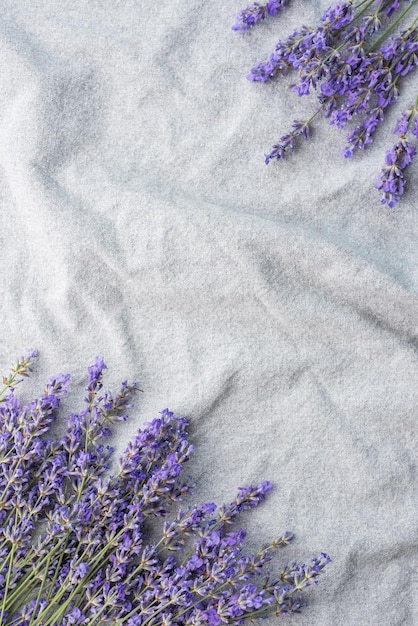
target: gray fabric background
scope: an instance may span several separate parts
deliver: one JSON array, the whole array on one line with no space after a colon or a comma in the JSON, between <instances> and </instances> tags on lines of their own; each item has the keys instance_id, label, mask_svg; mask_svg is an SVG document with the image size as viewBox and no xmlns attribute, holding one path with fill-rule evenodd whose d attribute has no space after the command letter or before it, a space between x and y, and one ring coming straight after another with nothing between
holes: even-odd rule
<instances>
[{"instance_id":1,"label":"gray fabric background","mask_svg":"<svg viewBox=\"0 0 418 626\"><path fill-rule=\"evenodd\" d=\"M417 482L418 310L418 177L413 168L408 174L409 193L394 210L381 205L373 186L398 115L414 98L414 76L407 81L396 112L391 112L373 147L350 162L343 160L344 134L319 119L313 140L286 162L265 166L263 156L297 117L308 117L315 101L298 98L286 88L292 78L266 86L244 80L251 66L267 57L277 40L302 23L315 23L330 2L294 0L283 16L262 25L247 38L229 30L243 4L238 0L185 1L3 0L0 27L1 88L0 93L1 295L2 369L31 346L42 353L33 379L22 393L41 388L45 377L65 370L73 373L73 387L64 407L76 408L85 383L85 369L96 355L103 355L109 367L108 386L123 378L136 379L144 391L129 423L119 426L115 442L120 451L139 425L166 407L190 419L195 453L188 470L198 483L197 500L222 502L234 497L236 487L269 478L276 487L267 502L243 521L251 548L289 529L296 534L295 544L281 554L281 560L308 559L325 549L334 560L318 586L308 592L309 608L285 622L299 626L390 626L418 624Z\"/></svg>"}]
</instances>

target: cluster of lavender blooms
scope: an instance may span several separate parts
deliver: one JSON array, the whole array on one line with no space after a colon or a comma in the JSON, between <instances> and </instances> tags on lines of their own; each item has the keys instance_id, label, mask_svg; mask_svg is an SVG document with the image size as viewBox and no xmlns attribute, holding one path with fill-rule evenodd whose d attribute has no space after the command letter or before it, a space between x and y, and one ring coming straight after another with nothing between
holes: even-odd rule
<instances>
[{"instance_id":1,"label":"cluster of lavender blooms","mask_svg":"<svg viewBox=\"0 0 418 626\"><path fill-rule=\"evenodd\" d=\"M282 7L284 9L288 1L284 0L269 0L266 4L262 5L257 2L243 10L240 13L236 18L236 22L232 27L233 30L248 32L258 21L266 19L266 17L276 15Z\"/></svg>"},{"instance_id":2,"label":"cluster of lavender blooms","mask_svg":"<svg viewBox=\"0 0 418 626\"><path fill-rule=\"evenodd\" d=\"M383 190L382 203L386 202L389 207L394 207L403 193L405 183L403 173L407 166L410 165L417 152L415 146L410 145L410 136L418 137L418 97L415 105L403 113L397 124L394 132L399 135L398 140L391 150L387 151L385 159L386 163L381 172L376 188Z\"/></svg>"},{"instance_id":3,"label":"cluster of lavender blooms","mask_svg":"<svg viewBox=\"0 0 418 626\"><path fill-rule=\"evenodd\" d=\"M352 120L359 119L347 136L347 145L342 154L347 158L372 143L374 134L383 121L386 111L398 99L401 79L414 70L418 64L418 17L399 33L392 33L416 4L418 0L360 0L356 5L353 1L338 2L327 9L316 27L303 26L283 41L279 41L269 59L253 68L247 79L253 81L266 82L291 70L297 70L297 81L291 88L300 96L309 95L312 89L316 91L319 105L313 115L306 121L295 120L291 131L283 136L265 157L266 163L281 159L294 150L298 138L310 138L312 121L321 111L332 125L342 129ZM406 131L417 137L416 106L403 114L394 132L399 133L399 128L405 129L394 147L386 156L386 164L376 185L383 193L381 202L393 207L404 192L405 182L403 173L415 154L415 148L409 144ZM234 30L249 31L258 21L278 12L278 8L269 9L270 2L265 5L256 3L238 14Z\"/></svg>"},{"instance_id":4,"label":"cluster of lavender blooms","mask_svg":"<svg viewBox=\"0 0 418 626\"><path fill-rule=\"evenodd\" d=\"M290 563L275 577L264 573L274 547L287 545L293 538L288 532L254 555L243 552L245 532L230 528L241 512L260 504L272 487L268 482L240 489L234 501L218 508L212 503L178 508L192 488L190 481L181 477L183 467L192 452L187 436L187 423L167 410L139 431L121 456L117 473L112 475L108 472L112 449L102 442L110 435L109 425L126 418L136 386L123 382L117 394L102 391L105 362L99 357L89 369L84 408L79 414L70 414L61 441L49 440L46 435L69 385L69 374L50 378L41 397L26 406L21 405L15 394L15 386L30 372L36 352L18 360L9 377L4 377L0 400L0 626L79 626L83 625L152 626L241 624L245 619L299 612L303 604L301 590L315 582L330 558L324 553L307 564ZM150 533L156 518L163 518L160 539L152 541ZM173 505L178 507L171 520L166 516Z\"/></svg>"}]
</instances>

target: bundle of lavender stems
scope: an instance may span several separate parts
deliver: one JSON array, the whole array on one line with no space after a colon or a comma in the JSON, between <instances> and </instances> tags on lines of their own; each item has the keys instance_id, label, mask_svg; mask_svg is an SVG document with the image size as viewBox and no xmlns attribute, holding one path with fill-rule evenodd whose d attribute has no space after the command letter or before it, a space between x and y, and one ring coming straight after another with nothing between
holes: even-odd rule
<instances>
[{"instance_id":1,"label":"bundle of lavender stems","mask_svg":"<svg viewBox=\"0 0 418 626\"><path fill-rule=\"evenodd\" d=\"M292 152L300 138L310 139L313 119L321 112L330 124L342 129L353 120L358 120L347 136L347 144L343 152L345 158L351 158L356 151L363 150L372 143L374 134L383 121L386 112L398 99L402 79L416 68L418 61L418 16L408 24L407 14L417 5L417 0L361 0L357 2L338 2L327 9L316 27L303 26L288 37L278 42L269 59L253 68L247 78L252 81L267 82L291 70L297 71L297 81L291 88L300 96L308 95L312 89L317 92L318 107L308 120L294 120L291 130L280 138L265 157L266 162L282 159ZM415 157L418 134L418 96L414 103L402 113L394 131L398 140L386 154L385 164L375 186L381 193L381 202L393 208L405 191L405 171ZM242 11L237 17L233 29L247 33L260 21L277 14L288 5L288 0L271 0L265 4L255 3Z\"/></svg>"},{"instance_id":2,"label":"bundle of lavender stems","mask_svg":"<svg viewBox=\"0 0 418 626\"><path fill-rule=\"evenodd\" d=\"M4 376L0 402L0 626L123 626L152 626L240 624L247 620L299 612L303 606L302 590L316 581L331 559L324 553L307 563L287 563L276 575L268 571L274 549L290 544L293 537L288 531L253 555L244 551L245 532L235 525L240 514L259 505L272 488L268 481L241 489L230 504L219 507L212 503L179 505L192 491L190 480L182 477L182 471L193 450L187 438L187 421L166 410L139 430L122 455L116 474L111 473L112 448L104 444L112 423L126 419L137 386L123 382L117 394L102 391L105 362L99 357L88 369L88 381L82 411L69 415L59 442L46 436L58 412L62 396L67 393L71 376L61 374L50 379L40 397L27 405L21 405L14 389L30 372L36 353L32 352L18 360L8 376Z\"/></svg>"}]
</instances>

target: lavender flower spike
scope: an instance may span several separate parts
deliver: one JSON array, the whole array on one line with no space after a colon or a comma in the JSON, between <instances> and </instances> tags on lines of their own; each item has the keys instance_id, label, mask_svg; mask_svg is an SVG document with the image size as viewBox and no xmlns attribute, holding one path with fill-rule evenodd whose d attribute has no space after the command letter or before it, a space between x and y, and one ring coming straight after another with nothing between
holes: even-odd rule
<instances>
[{"instance_id":1,"label":"lavender flower spike","mask_svg":"<svg viewBox=\"0 0 418 626\"><path fill-rule=\"evenodd\" d=\"M25 357L22 356L14 365L11 369L9 376L2 376L2 382L4 386L0 391L0 403L5 402L6 398L2 396L8 391L13 392L16 385L23 381L24 378L28 376L30 372L35 359L38 357L38 351L30 349Z\"/></svg>"},{"instance_id":2,"label":"lavender flower spike","mask_svg":"<svg viewBox=\"0 0 418 626\"><path fill-rule=\"evenodd\" d=\"M285 7L287 3L287 0L270 0L265 4L260 4L257 2L243 10L237 15L236 20L231 30L247 32L258 22L265 19L269 16L273 16L277 14L281 8Z\"/></svg>"},{"instance_id":3,"label":"lavender flower spike","mask_svg":"<svg viewBox=\"0 0 418 626\"><path fill-rule=\"evenodd\" d=\"M380 174L378 182L376 184L376 188L383 191L381 199L382 204L386 203L391 209L395 206L404 192L405 184L403 173L406 168L410 165L416 153L416 149L410 146L405 135L401 135L398 141L393 148L386 153L386 164Z\"/></svg>"},{"instance_id":4,"label":"lavender flower spike","mask_svg":"<svg viewBox=\"0 0 418 626\"><path fill-rule=\"evenodd\" d=\"M309 121L304 121L294 120L292 125L293 131L281 137L278 144L274 145L271 152L265 156L265 163L267 164L274 159L279 160L285 158L289 152L293 152L295 148L295 140L302 135L307 141L311 136L311 131L309 125Z\"/></svg>"},{"instance_id":5,"label":"lavender flower spike","mask_svg":"<svg viewBox=\"0 0 418 626\"><path fill-rule=\"evenodd\" d=\"M416 153L416 147L410 145L410 139L418 139L418 95L417 97L414 106L403 112L396 125L394 133L399 135L398 141L392 149L386 153L386 165L382 170L378 181L375 187L383 191L381 200L382 204L387 203L390 208L395 206L404 192L405 182L403 172L410 165Z\"/></svg>"}]
</instances>

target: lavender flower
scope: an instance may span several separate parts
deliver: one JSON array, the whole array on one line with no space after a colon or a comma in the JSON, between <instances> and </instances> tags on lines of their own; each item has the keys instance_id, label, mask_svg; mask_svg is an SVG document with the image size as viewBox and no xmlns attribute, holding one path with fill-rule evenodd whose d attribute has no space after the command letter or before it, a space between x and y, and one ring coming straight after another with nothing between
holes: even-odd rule
<instances>
[{"instance_id":1,"label":"lavender flower","mask_svg":"<svg viewBox=\"0 0 418 626\"><path fill-rule=\"evenodd\" d=\"M294 538L289 531L255 554L246 554L244 549L245 531L230 527L243 511L259 506L271 489L270 482L239 489L234 501L219 508L213 503L183 506L169 520L168 511L192 491L190 483L182 478L182 471L193 449L188 440L186 420L176 417L167 409L140 430L121 456L118 472L113 476L108 473L112 449L102 443L110 434L109 424L126 418L136 386L123 382L118 393L102 392L105 362L99 357L89 369L84 408L79 413L70 415L60 442L45 438L71 380L68 374L51 377L42 396L27 406L21 406L14 393L14 385L30 372L35 353L19 360L8 377L3 377L0 411L0 625L5 626L73 626L105 624L135 626L203 624L213 626L299 611L304 604L301 592L316 580L331 559L324 553L307 564L286 564L279 576L263 575L274 548L285 546ZM157 517L165 518L159 542L151 541L147 535L150 523Z\"/></svg>"},{"instance_id":2,"label":"lavender flower","mask_svg":"<svg viewBox=\"0 0 418 626\"><path fill-rule=\"evenodd\" d=\"M382 204L386 203L391 209L395 206L404 192L405 185L404 174L405 169L410 165L417 151L415 146L411 146L408 136L413 135L416 139L418 136L418 97L415 106L404 112L398 121L394 132L399 134L398 142L386 154L385 163L375 187L383 192L381 199Z\"/></svg>"},{"instance_id":3,"label":"lavender flower","mask_svg":"<svg viewBox=\"0 0 418 626\"><path fill-rule=\"evenodd\" d=\"M352 157L356 150L363 150L373 142L373 136L383 121L387 109L395 103L398 98L402 79L418 66L418 30L415 26L417 18L397 36L390 34L418 1L412 0L401 10L400 0L365 0L356 5L351 0L347 2L337 2L327 9L316 27L305 26L296 30L286 39L280 40L266 62L262 62L253 68L247 78L254 82L267 82L291 70L296 72L297 80L290 88L300 96L308 96L312 90L316 90L319 106L300 132L294 123L292 131L284 135L265 158L267 164L273 159L281 159L295 148L295 138L301 134L308 138L311 120L321 111L331 124L343 129L350 120L359 117L359 121L347 136L347 145L343 152L346 158ZM412 151L402 143L393 149L403 155L396 159L388 153L386 166L391 167L391 174L386 171L384 187L388 202L394 204L403 192L403 170L410 162ZM377 38L375 34L384 26L386 30Z\"/></svg>"},{"instance_id":4,"label":"lavender flower","mask_svg":"<svg viewBox=\"0 0 418 626\"><path fill-rule=\"evenodd\" d=\"M310 120L304 121L294 120L292 127L293 131L281 137L278 144L273 146L272 150L269 154L265 156L265 161L267 165L271 159L279 160L284 158L289 152L293 152L295 148L295 140L300 137L304 137L306 140L310 138L311 134L310 125Z\"/></svg>"},{"instance_id":5,"label":"lavender flower","mask_svg":"<svg viewBox=\"0 0 418 626\"><path fill-rule=\"evenodd\" d=\"M273 16L277 14L281 8L285 8L287 4L287 0L270 0L265 4L260 4L257 2L243 10L237 15L236 20L232 28L232 30L247 32L258 22L265 19L269 16Z\"/></svg>"}]
</instances>

